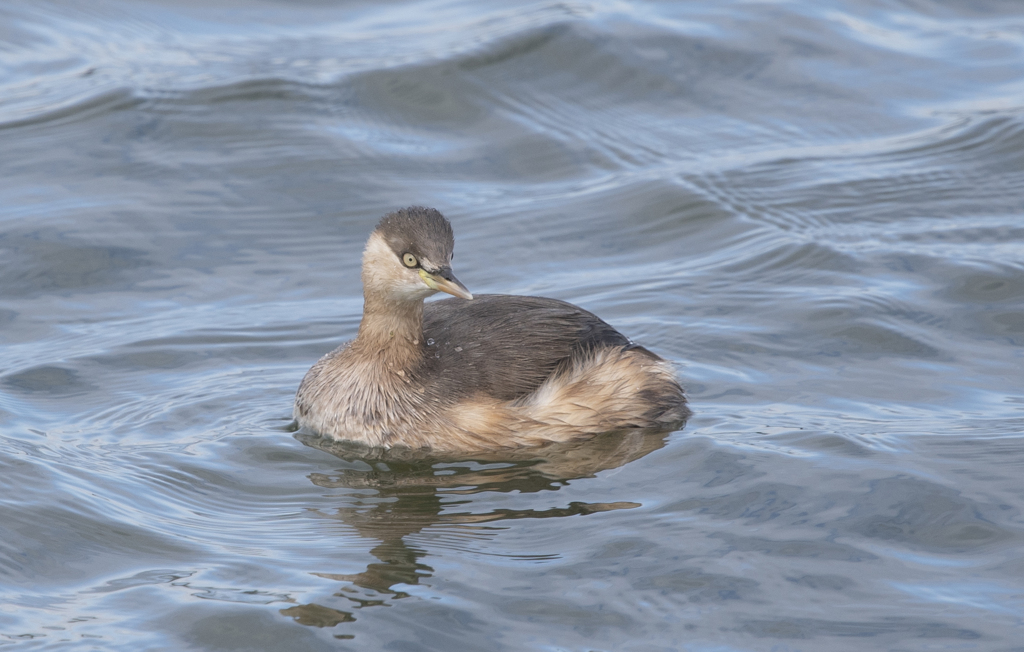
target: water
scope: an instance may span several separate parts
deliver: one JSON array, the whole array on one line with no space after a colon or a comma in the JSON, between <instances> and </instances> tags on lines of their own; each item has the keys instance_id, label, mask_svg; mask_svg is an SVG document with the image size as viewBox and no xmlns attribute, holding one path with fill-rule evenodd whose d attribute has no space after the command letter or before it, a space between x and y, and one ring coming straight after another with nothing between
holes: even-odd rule
<instances>
[{"instance_id":1,"label":"water","mask_svg":"<svg viewBox=\"0 0 1024 652\"><path fill-rule=\"evenodd\" d=\"M815 3L466 2L43 2L11 0L0 7L0 640L8 649L201 650L1012 650L1024 639L1024 355L1024 12L1017 3L839 0ZM357 257L379 216L409 203L439 207L453 222L457 237L455 271L472 291L549 295L581 304L680 366L696 415L681 432L600 438L582 445L462 460L370 459L289 431L291 400L303 373L320 355L354 335L361 309Z\"/></svg>"}]
</instances>

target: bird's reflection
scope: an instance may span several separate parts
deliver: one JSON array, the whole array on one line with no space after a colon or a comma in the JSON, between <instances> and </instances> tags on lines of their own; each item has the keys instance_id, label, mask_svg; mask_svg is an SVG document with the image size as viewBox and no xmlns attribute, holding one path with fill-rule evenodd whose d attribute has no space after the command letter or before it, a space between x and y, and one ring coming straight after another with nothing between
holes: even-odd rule
<instances>
[{"instance_id":1,"label":"bird's reflection","mask_svg":"<svg viewBox=\"0 0 1024 652\"><path fill-rule=\"evenodd\" d=\"M379 542L370 552L378 560L357 574L316 573L320 576L345 583L335 596L347 598L355 608L387 604L409 595L397 587L415 585L435 571L424 562L428 552L409 542L409 537L435 525L454 524L470 528L487 528L483 524L510 519L562 517L638 507L636 502L587 503L575 502L547 509L497 509L482 513L468 511L474 494L485 492L510 492L529 493L558 489L570 480L591 477L603 470L614 469L662 447L668 432L635 430L601 435L588 440L527 449L476 454L463 457L431 457L419 452L375 450L301 433L294 435L304 444L333 454L345 464L334 474L311 474L310 481L323 488L372 489L375 494L358 504L346 503L333 514L364 537ZM302 604L281 611L304 625L327 627L354 620L352 613L315 604ZM486 529L474 533L486 535Z\"/></svg>"}]
</instances>

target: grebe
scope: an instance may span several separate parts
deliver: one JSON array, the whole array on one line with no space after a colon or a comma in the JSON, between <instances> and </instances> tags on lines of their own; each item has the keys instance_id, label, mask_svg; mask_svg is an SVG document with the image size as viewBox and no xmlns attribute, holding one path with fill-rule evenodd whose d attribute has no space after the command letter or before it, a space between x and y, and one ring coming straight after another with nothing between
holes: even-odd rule
<instances>
[{"instance_id":1,"label":"grebe","mask_svg":"<svg viewBox=\"0 0 1024 652\"><path fill-rule=\"evenodd\" d=\"M382 448L400 446L446 452L501 449L572 440L599 433L628 428L670 429L681 425L690 415L682 388L668 362L631 341L589 311L559 300L527 296L473 295L451 272L454 236L450 223L436 209L411 207L384 216L367 241L362 263L364 306L357 337L321 358L305 375L295 398L294 416L299 426L320 435ZM457 298L424 304L424 299L440 290Z\"/></svg>"}]
</instances>

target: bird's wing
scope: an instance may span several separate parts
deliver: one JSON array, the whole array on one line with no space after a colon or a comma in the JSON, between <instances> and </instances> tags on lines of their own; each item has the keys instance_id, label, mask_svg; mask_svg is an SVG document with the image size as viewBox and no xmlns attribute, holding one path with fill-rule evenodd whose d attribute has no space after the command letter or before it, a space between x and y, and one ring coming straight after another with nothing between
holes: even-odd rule
<instances>
[{"instance_id":1,"label":"bird's wing","mask_svg":"<svg viewBox=\"0 0 1024 652\"><path fill-rule=\"evenodd\" d=\"M426 303L424 307L424 335L427 343L424 370L429 378L437 380L449 396L464 396L479 392L503 400L513 400L534 391L564 362L574 353L605 346L631 347L629 340L595 315L574 305L558 300L526 296L482 295L470 301L451 299Z\"/></svg>"}]
</instances>

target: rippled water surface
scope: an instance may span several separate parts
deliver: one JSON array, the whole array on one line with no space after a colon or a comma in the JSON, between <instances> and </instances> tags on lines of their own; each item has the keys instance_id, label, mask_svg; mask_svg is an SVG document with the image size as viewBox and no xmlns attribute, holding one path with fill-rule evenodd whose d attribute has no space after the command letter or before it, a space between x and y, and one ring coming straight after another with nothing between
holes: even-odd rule
<instances>
[{"instance_id":1,"label":"rippled water surface","mask_svg":"<svg viewBox=\"0 0 1024 652\"><path fill-rule=\"evenodd\" d=\"M196 650L1020 650L1024 627L1024 11L1017 2L838 0L819 2L399 2L67 1L6 0L0 8L0 645L14 649ZM457 230L456 273L473 291L546 295L579 303L679 366L696 414L681 432L611 435L573 446L459 459L371 459L289 429L293 391L316 358L354 335L360 315L359 255L378 217L410 203L438 207Z\"/></svg>"}]
</instances>

